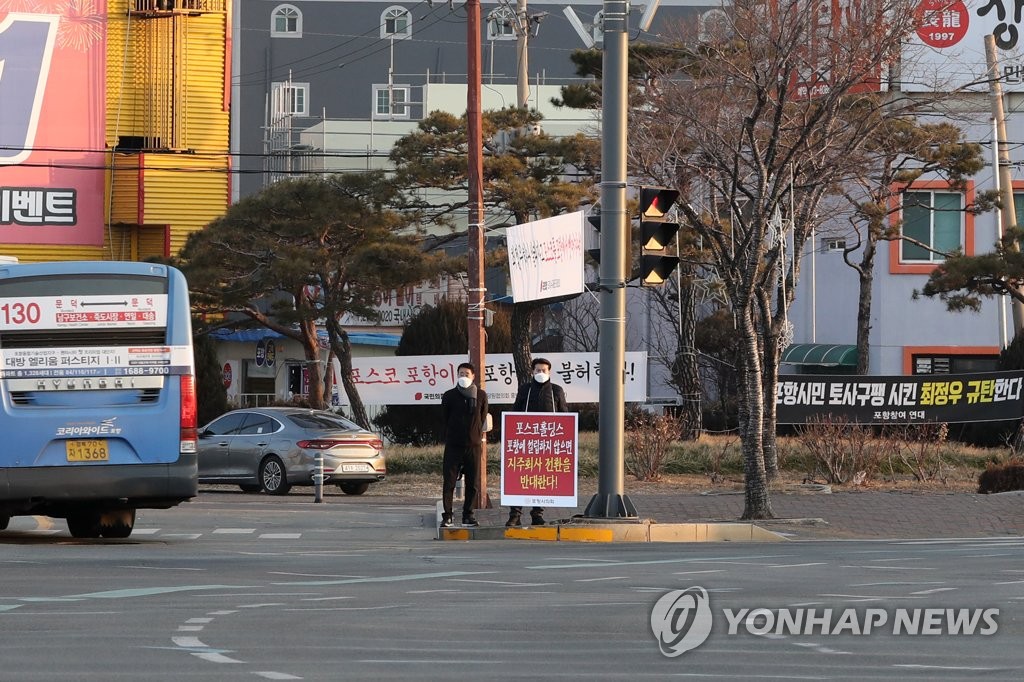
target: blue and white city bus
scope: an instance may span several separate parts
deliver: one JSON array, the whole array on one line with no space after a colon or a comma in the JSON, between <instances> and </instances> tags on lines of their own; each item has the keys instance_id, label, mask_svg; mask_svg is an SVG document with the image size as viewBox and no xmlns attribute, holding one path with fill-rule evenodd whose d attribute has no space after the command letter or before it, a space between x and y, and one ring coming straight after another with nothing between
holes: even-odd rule
<instances>
[{"instance_id":1,"label":"blue and white city bus","mask_svg":"<svg viewBox=\"0 0 1024 682\"><path fill-rule=\"evenodd\" d=\"M5 529L13 515L43 515L66 519L72 537L129 537L139 508L169 508L197 495L196 421L197 412L189 298L186 282L180 271L164 265L132 262L68 262L0 265L0 530Z\"/></svg>"}]
</instances>

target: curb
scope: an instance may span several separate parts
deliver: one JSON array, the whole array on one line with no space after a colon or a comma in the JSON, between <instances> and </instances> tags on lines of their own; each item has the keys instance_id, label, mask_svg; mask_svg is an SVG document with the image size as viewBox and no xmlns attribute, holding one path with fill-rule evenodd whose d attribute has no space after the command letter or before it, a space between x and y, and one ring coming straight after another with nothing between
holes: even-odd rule
<instances>
[{"instance_id":1,"label":"curb","mask_svg":"<svg viewBox=\"0 0 1024 682\"><path fill-rule=\"evenodd\" d=\"M785 536L751 523L735 522L678 523L660 524L647 518L634 522L611 522L605 523L588 521L552 524L548 526L513 528L501 526L490 526L437 528L437 539L444 541L496 540L527 540L557 542L590 542L597 543L620 542L783 542L789 540ZM439 522L441 510L439 501L437 516Z\"/></svg>"}]
</instances>

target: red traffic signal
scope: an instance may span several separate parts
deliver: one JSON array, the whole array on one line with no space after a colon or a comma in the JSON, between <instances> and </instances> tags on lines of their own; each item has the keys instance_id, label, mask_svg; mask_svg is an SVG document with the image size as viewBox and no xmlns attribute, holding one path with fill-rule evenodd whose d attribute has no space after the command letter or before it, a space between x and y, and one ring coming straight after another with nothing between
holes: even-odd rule
<instances>
[{"instance_id":1,"label":"red traffic signal","mask_svg":"<svg viewBox=\"0 0 1024 682\"><path fill-rule=\"evenodd\" d=\"M639 194L639 211L641 220L662 220L678 199L680 192L671 188L641 186Z\"/></svg>"}]
</instances>

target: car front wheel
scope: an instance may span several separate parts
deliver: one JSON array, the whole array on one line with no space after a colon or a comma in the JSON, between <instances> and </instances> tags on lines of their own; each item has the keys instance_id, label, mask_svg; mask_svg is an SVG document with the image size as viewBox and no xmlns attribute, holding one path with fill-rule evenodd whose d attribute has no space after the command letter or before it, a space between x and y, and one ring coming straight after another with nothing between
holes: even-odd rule
<instances>
[{"instance_id":1,"label":"car front wheel","mask_svg":"<svg viewBox=\"0 0 1024 682\"><path fill-rule=\"evenodd\" d=\"M259 475L263 489L266 493L274 495L286 495L290 488L282 461L277 456L268 456L261 464Z\"/></svg>"}]
</instances>

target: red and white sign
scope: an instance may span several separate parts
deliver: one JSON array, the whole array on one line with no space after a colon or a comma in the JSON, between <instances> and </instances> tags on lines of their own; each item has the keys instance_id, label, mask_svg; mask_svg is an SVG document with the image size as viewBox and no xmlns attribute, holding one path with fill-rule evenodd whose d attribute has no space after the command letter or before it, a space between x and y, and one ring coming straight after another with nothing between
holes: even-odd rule
<instances>
[{"instance_id":1,"label":"red and white sign","mask_svg":"<svg viewBox=\"0 0 1024 682\"><path fill-rule=\"evenodd\" d=\"M1004 91L1024 92L1024 25L1021 18L1021 6L1007 0L920 0L917 10L920 24L903 47L901 61L901 89L910 92L951 92L964 88L974 91L988 92L990 79L985 50L986 35L993 35L996 47L999 73Z\"/></svg>"},{"instance_id":2,"label":"red and white sign","mask_svg":"<svg viewBox=\"0 0 1024 682\"><path fill-rule=\"evenodd\" d=\"M0 242L24 244L103 245L104 229L104 182L109 161L105 156L106 62L107 3L94 0L4 0L0 2Z\"/></svg>"},{"instance_id":3,"label":"red and white sign","mask_svg":"<svg viewBox=\"0 0 1024 682\"><path fill-rule=\"evenodd\" d=\"M19 298L0 298L0 330L36 330L99 327L99 328L124 327L165 327L167 323L167 294L148 294L137 296L70 296Z\"/></svg>"},{"instance_id":4,"label":"red and white sign","mask_svg":"<svg viewBox=\"0 0 1024 682\"><path fill-rule=\"evenodd\" d=\"M233 369L231 363L225 363L222 370L222 380L224 388L230 388L232 383L233 377Z\"/></svg>"},{"instance_id":5,"label":"red and white sign","mask_svg":"<svg viewBox=\"0 0 1024 682\"><path fill-rule=\"evenodd\" d=\"M578 507L578 413L504 412L502 416L501 475L501 504L507 506Z\"/></svg>"},{"instance_id":6,"label":"red and white sign","mask_svg":"<svg viewBox=\"0 0 1024 682\"><path fill-rule=\"evenodd\" d=\"M959 0L952 2L948 0L925 0L917 7L917 16L920 23L916 31L917 35L923 43L935 48L945 48L957 44L966 36L970 21L970 15L965 4Z\"/></svg>"}]
</instances>

